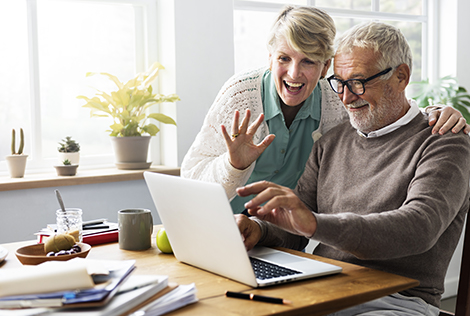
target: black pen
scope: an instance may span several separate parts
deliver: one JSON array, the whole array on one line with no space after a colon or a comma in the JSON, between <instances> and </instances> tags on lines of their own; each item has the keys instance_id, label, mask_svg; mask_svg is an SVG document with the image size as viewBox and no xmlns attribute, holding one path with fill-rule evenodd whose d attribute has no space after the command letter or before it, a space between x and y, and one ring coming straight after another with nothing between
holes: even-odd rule
<instances>
[{"instance_id":1,"label":"black pen","mask_svg":"<svg viewBox=\"0 0 470 316\"><path fill-rule=\"evenodd\" d=\"M291 304L291 301L280 298L277 298L259 295L244 293L226 291L226 293L225 293L227 297L237 298L251 300L265 302L279 304Z\"/></svg>"}]
</instances>

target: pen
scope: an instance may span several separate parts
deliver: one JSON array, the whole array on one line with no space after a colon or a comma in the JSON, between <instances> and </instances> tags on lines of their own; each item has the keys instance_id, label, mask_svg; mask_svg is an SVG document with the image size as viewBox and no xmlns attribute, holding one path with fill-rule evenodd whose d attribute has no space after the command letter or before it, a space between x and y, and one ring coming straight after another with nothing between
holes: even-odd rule
<instances>
[{"instance_id":1,"label":"pen","mask_svg":"<svg viewBox=\"0 0 470 316\"><path fill-rule=\"evenodd\" d=\"M104 219L99 219L87 221L83 221L82 224L83 227L89 226L93 225L102 224L106 221L108 220L106 219L102 218Z\"/></svg>"},{"instance_id":2,"label":"pen","mask_svg":"<svg viewBox=\"0 0 470 316\"><path fill-rule=\"evenodd\" d=\"M291 301L280 298L277 298L259 295L252 294L227 291L226 292L226 296L228 297L244 299L258 301L271 303L280 304L291 304Z\"/></svg>"}]
</instances>

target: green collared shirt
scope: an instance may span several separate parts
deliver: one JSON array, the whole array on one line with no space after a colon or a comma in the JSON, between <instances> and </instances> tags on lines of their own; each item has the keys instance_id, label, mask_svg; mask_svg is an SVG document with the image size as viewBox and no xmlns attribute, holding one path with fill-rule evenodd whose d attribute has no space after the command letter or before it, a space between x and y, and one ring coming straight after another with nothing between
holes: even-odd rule
<instances>
[{"instance_id":1,"label":"green collared shirt","mask_svg":"<svg viewBox=\"0 0 470 316\"><path fill-rule=\"evenodd\" d=\"M312 93L306 100L289 128L286 127L283 114L281 110L280 101L271 72L269 70L264 73L261 89L262 98L265 120L269 128L269 132L276 135L275 139L271 144L260 156L257 160L254 170L247 182L247 184L263 180L269 181L294 189L300 177L304 170L306 162L313 146L312 132L319 128L321 113L321 89L319 83ZM252 198L252 196L244 197L236 196L231 202L232 209L235 214L240 213L244 210L244 204Z\"/></svg>"}]
</instances>

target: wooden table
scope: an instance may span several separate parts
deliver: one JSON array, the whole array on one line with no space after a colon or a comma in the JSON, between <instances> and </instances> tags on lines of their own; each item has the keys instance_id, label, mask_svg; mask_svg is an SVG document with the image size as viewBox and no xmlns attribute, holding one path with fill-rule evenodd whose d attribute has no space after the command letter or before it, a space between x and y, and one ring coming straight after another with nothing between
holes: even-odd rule
<instances>
[{"instance_id":1,"label":"wooden table","mask_svg":"<svg viewBox=\"0 0 470 316\"><path fill-rule=\"evenodd\" d=\"M376 270L287 249L281 249L288 252L341 266L344 270L340 274L259 289L254 289L248 286L177 261L173 255L161 253L155 246L155 236L159 226L155 226L152 247L145 251L128 251L120 249L118 243L93 246L87 258L99 259L122 260L135 259L137 268L134 274L148 274L169 275L169 281L181 284L195 283L199 302L175 311L167 315L307 315L325 315L355 305L419 285L418 281ZM282 305L228 298L223 294L228 290L278 297L292 301L292 305ZM34 241L2 244L10 252L4 262L0 264L0 269L5 269L22 266L15 255L15 250L23 246L35 243ZM205 245L193 245L196 247Z\"/></svg>"}]
</instances>

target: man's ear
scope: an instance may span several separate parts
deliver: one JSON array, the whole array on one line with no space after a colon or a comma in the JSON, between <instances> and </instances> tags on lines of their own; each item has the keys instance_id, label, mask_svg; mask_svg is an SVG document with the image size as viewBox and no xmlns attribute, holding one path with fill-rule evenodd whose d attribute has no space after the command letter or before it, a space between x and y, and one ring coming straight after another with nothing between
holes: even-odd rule
<instances>
[{"instance_id":1,"label":"man's ear","mask_svg":"<svg viewBox=\"0 0 470 316\"><path fill-rule=\"evenodd\" d=\"M398 80L398 85L400 89L400 90L404 91L407 86L410 80L410 69L408 65L406 64L402 64L398 66L395 72L395 75Z\"/></svg>"},{"instance_id":2,"label":"man's ear","mask_svg":"<svg viewBox=\"0 0 470 316\"><path fill-rule=\"evenodd\" d=\"M322 78L325 77L331 64L331 59L328 59L328 60L324 62L324 67L322 71L321 76Z\"/></svg>"}]
</instances>

